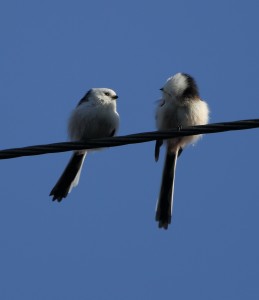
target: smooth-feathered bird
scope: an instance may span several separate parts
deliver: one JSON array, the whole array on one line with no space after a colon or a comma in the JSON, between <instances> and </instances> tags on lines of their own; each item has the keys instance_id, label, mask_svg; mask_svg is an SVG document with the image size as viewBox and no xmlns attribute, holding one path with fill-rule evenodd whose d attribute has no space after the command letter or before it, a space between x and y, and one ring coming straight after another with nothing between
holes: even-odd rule
<instances>
[{"instance_id":1,"label":"smooth-feathered bird","mask_svg":"<svg viewBox=\"0 0 259 300\"><path fill-rule=\"evenodd\" d=\"M119 124L119 116L116 110L116 100L118 97L113 90L106 88L91 88L79 102L77 106L73 111L70 117L68 125L68 130L69 136L72 141L84 141L90 138L95 138L110 137L116 134ZM64 198L71 192L72 188L78 184L82 168L87 152L86 150L74 151L74 152L67 166L56 184L50 192L50 196L53 196L53 200L61 201Z\"/></svg>"}]
</instances>

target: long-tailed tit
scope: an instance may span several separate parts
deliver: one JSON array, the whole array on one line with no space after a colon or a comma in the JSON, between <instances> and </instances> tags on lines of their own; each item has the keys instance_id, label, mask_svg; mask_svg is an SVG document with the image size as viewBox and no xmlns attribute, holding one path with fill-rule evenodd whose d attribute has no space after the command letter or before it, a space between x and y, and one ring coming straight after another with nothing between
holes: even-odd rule
<instances>
[{"instance_id":1,"label":"long-tailed tit","mask_svg":"<svg viewBox=\"0 0 259 300\"><path fill-rule=\"evenodd\" d=\"M72 141L83 141L89 138L93 138L112 137L117 131L119 124L119 116L116 110L116 100L118 97L113 90L105 88L91 88L79 102L77 106L73 111L70 117L68 125L68 130L69 136ZM83 163L87 153L86 149L74 152L67 166L54 187L50 192L50 196L53 196L53 201L56 200L59 202L69 194L73 187L74 187L78 184Z\"/></svg>"},{"instance_id":2,"label":"long-tailed tit","mask_svg":"<svg viewBox=\"0 0 259 300\"><path fill-rule=\"evenodd\" d=\"M158 130L165 130L187 126L204 125L208 123L209 115L209 109L207 103L201 100L199 96L198 88L194 79L190 75L182 73L177 73L177 74L169 78L162 89L162 98L157 108L156 115L156 123ZM159 224L159 228L167 229L171 222L173 202L174 180L177 159L185 146L198 140L201 135L195 135L170 139L166 141L166 154L159 197L157 202L156 213L156 220ZM161 141L156 141L155 158L157 162L159 155L159 149L163 142Z\"/></svg>"}]
</instances>

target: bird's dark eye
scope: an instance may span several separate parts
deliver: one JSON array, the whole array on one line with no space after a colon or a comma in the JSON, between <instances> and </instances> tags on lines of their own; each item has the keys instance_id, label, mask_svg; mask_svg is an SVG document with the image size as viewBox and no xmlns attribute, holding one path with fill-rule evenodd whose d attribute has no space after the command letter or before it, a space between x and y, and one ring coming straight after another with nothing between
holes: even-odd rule
<instances>
[{"instance_id":1,"label":"bird's dark eye","mask_svg":"<svg viewBox=\"0 0 259 300\"><path fill-rule=\"evenodd\" d=\"M110 93L109 92L105 92L106 97L107 96L110 96Z\"/></svg>"}]
</instances>

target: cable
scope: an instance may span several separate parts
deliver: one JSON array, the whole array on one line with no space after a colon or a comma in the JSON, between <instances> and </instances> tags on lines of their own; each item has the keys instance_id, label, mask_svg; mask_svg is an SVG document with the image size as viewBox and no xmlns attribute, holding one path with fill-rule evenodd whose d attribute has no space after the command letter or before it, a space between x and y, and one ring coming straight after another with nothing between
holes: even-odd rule
<instances>
[{"instance_id":1,"label":"cable","mask_svg":"<svg viewBox=\"0 0 259 300\"><path fill-rule=\"evenodd\" d=\"M172 130L148 132L115 137L108 138L90 139L84 142L65 142L31 146L19 148L6 149L0 151L0 159L7 159L25 156L30 156L61 152L65 152L75 150L90 149L120 146L147 142L183 136L217 133L221 132L250 129L259 127L259 119L252 119L250 120L245 120L230 122L215 123L211 124L172 129Z\"/></svg>"}]
</instances>

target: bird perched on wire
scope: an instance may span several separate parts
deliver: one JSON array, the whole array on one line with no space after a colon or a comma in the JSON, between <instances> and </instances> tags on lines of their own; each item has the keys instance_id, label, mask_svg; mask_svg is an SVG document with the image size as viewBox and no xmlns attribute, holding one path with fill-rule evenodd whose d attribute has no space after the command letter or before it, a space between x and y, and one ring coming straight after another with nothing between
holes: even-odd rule
<instances>
[{"instance_id":1,"label":"bird perched on wire","mask_svg":"<svg viewBox=\"0 0 259 300\"><path fill-rule=\"evenodd\" d=\"M162 98L159 102L156 112L156 125L159 130L165 130L184 127L188 126L203 125L207 124L209 119L209 109L207 103L200 99L198 88L194 78L187 74L183 73L178 73L169 78L161 89L162 93ZM173 138L166 141L165 140L166 148L165 160L159 197L157 202L156 213L156 221L158 221L159 228L167 229L171 222L173 203L174 181L177 159L186 145L197 141L201 135L195 135L193 136L189 136ZM155 151L155 159L158 160L160 147L163 143L163 141L157 141Z\"/></svg>"},{"instance_id":2,"label":"bird perched on wire","mask_svg":"<svg viewBox=\"0 0 259 300\"><path fill-rule=\"evenodd\" d=\"M119 116L116 110L116 100L118 97L113 90L106 88L91 88L79 102L76 108L73 110L68 123L68 130L69 136L72 141L79 141L83 142L89 138L94 138L111 137L115 135L119 125ZM59 202L69 194L74 186L78 184L82 167L87 153L86 149L74 152L69 162L61 176L51 191L49 196L53 196L53 201L56 200Z\"/></svg>"}]
</instances>

